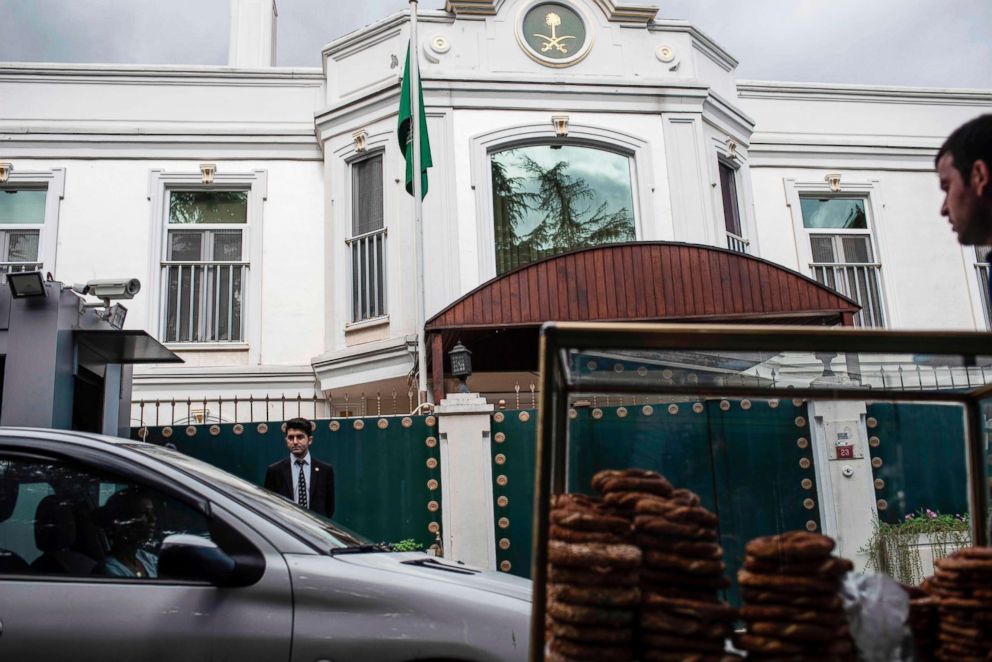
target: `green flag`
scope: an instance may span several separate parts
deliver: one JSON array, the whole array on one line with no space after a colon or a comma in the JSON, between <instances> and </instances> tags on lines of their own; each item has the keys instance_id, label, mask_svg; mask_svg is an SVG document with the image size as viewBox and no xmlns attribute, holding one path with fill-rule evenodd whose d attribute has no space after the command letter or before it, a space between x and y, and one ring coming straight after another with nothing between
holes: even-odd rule
<instances>
[{"instance_id":1,"label":"green flag","mask_svg":"<svg viewBox=\"0 0 992 662\"><path fill-rule=\"evenodd\" d=\"M406 163L405 185L408 193L413 196L413 148L411 122L410 85L409 81L410 65L410 51L408 47L402 85L399 113L398 138L400 147L403 152ZM422 88L418 80L419 116L421 191L421 198L426 196L428 188L428 182L427 169L433 166L427 130L427 125L424 110Z\"/></svg>"}]
</instances>

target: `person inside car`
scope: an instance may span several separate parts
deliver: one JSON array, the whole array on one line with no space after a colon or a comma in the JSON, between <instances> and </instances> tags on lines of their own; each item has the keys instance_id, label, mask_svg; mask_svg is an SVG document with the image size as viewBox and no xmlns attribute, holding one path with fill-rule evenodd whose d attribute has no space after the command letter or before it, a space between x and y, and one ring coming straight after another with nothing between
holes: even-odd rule
<instances>
[{"instance_id":1,"label":"person inside car","mask_svg":"<svg viewBox=\"0 0 992 662\"><path fill-rule=\"evenodd\" d=\"M101 509L99 514L107 536L111 544L110 549L103 561L93 570L97 574L116 577L157 578L157 556L142 547L151 538L157 529L157 518L154 504L151 498L139 490L132 487L115 492Z\"/></svg>"}]
</instances>

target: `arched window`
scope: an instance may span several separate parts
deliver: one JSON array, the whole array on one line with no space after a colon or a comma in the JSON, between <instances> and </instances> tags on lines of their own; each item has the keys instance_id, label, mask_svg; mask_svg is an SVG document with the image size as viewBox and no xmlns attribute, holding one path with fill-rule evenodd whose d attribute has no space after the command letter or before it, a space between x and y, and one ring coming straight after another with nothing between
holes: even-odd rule
<instances>
[{"instance_id":1,"label":"arched window","mask_svg":"<svg viewBox=\"0 0 992 662\"><path fill-rule=\"evenodd\" d=\"M554 144L515 147L492 153L490 157L492 185L496 274L500 275L528 263L571 250L636 239L630 156L586 146Z\"/></svg>"}]
</instances>

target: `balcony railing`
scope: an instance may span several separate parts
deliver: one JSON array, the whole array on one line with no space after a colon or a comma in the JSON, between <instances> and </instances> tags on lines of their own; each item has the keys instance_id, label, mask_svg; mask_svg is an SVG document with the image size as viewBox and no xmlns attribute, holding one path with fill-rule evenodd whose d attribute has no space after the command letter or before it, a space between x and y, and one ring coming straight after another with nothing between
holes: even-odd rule
<instances>
[{"instance_id":1,"label":"balcony railing","mask_svg":"<svg viewBox=\"0 0 992 662\"><path fill-rule=\"evenodd\" d=\"M249 265L244 262L209 263L205 262L162 262L162 277L165 294L163 315L164 323L164 342L240 342L244 340L243 297L247 280Z\"/></svg>"},{"instance_id":2,"label":"balcony railing","mask_svg":"<svg viewBox=\"0 0 992 662\"><path fill-rule=\"evenodd\" d=\"M985 316L986 328L992 329L992 311L990 311L989 288L989 278L990 264L986 262L979 262L974 265L976 270L983 311Z\"/></svg>"},{"instance_id":3,"label":"balcony railing","mask_svg":"<svg viewBox=\"0 0 992 662\"><path fill-rule=\"evenodd\" d=\"M385 271L386 229L380 229L345 240L351 251L352 269L352 278L353 322L384 316L386 312L384 277Z\"/></svg>"},{"instance_id":4,"label":"balcony railing","mask_svg":"<svg viewBox=\"0 0 992 662\"><path fill-rule=\"evenodd\" d=\"M17 273L31 271L38 271L42 269L43 265L42 263L36 263L32 262L28 263L24 262L0 262L0 282L5 282L4 276L9 273Z\"/></svg>"},{"instance_id":5,"label":"balcony railing","mask_svg":"<svg viewBox=\"0 0 992 662\"><path fill-rule=\"evenodd\" d=\"M727 245L730 250L743 254L748 254L748 248L750 241L743 237L728 231L726 231Z\"/></svg>"},{"instance_id":6,"label":"balcony railing","mask_svg":"<svg viewBox=\"0 0 992 662\"><path fill-rule=\"evenodd\" d=\"M863 308L854 317L855 325L865 327L883 327L885 322L881 297L880 278L880 263L814 263L810 265L814 278L819 282L856 301Z\"/></svg>"}]
</instances>

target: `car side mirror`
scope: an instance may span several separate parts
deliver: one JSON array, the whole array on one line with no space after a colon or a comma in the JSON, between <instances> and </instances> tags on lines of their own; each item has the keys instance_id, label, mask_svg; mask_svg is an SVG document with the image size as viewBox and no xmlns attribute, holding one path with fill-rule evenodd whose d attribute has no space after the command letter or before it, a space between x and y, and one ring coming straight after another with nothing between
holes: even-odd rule
<instances>
[{"instance_id":1,"label":"car side mirror","mask_svg":"<svg viewBox=\"0 0 992 662\"><path fill-rule=\"evenodd\" d=\"M218 586L233 586L242 585L235 560L216 545L213 541L200 536L185 534L174 534L166 537L160 548L158 562L158 576L163 578L193 581L205 581Z\"/></svg>"}]
</instances>

